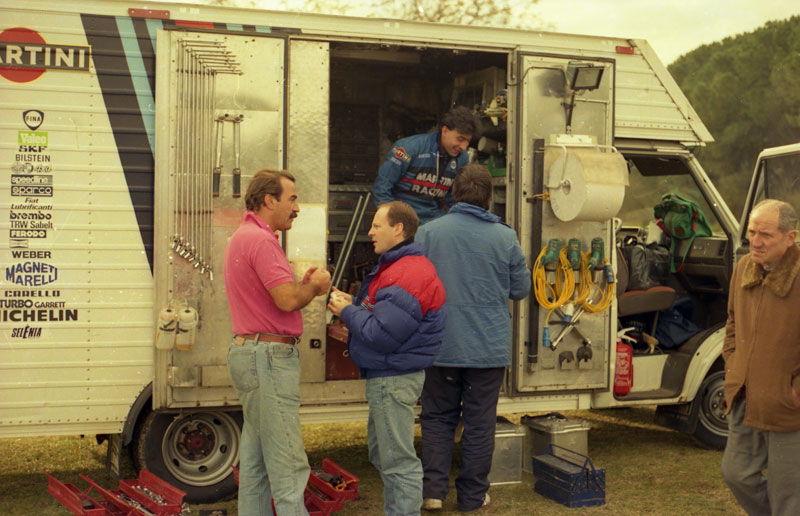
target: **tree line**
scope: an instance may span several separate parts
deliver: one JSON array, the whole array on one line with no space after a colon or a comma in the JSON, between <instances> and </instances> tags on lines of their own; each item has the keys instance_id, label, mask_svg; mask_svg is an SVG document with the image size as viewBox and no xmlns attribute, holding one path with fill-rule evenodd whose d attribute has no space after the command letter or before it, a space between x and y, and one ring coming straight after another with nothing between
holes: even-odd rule
<instances>
[{"instance_id":1,"label":"tree line","mask_svg":"<svg viewBox=\"0 0 800 516\"><path fill-rule=\"evenodd\" d=\"M697 158L710 175L735 215L741 213L756 158L762 148L800 142L800 15L785 20L769 22L757 30L700 47L682 56L670 65L668 69L716 140L697 152Z\"/></svg>"}]
</instances>

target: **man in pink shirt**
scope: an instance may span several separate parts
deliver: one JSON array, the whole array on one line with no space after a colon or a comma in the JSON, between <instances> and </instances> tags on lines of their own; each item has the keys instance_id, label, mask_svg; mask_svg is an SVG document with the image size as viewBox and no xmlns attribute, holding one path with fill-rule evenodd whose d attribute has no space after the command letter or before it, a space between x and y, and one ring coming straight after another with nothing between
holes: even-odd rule
<instances>
[{"instance_id":1,"label":"man in pink shirt","mask_svg":"<svg viewBox=\"0 0 800 516\"><path fill-rule=\"evenodd\" d=\"M229 240L224 261L224 277L234 336L228 355L228 365L231 381L242 403L244 419L241 444L238 507L239 514L249 516L272 516L271 497L279 515L307 516L303 496L309 473L309 465L303 447L299 417L300 393L299 351L297 345L303 328L300 310L318 296L326 294L331 284L330 273L314 267L308 270L301 281L296 282L276 232L289 230L299 211L294 177L287 172L264 169L257 172L249 183L245 198L247 210L242 223Z\"/></svg>"}]
</instances>

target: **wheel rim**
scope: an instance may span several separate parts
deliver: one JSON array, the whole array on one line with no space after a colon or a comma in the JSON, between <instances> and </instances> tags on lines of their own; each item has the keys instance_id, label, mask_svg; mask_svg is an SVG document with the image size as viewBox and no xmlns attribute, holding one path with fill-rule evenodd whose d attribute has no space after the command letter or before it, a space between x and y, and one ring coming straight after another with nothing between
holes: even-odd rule
<instances>
[{"instance_id":1,"label":"wheel rim","mask_svg":"<svg viewBox=\"0 0 800 516\"><path fill-rule=\"evenodd\" d=\"M724 371L718 371L707 378L701 387L702 396L699 416L701 424L710 431L719 436L727 436L728 430L728 423L724 408Z\"/></svg>"},{"instance_id":2,"label":"wheel rim","mask_svg":"<svg viewBox=\"0 0 800 516\"><path fill-rule=\"evenodd\" d=\"M166 430L162 444L162 454L167 470L178 480L186 484L196 486L205 486L215 484L221 481L231 473L231 468L238 460L240 441L239 427L233 418L224 412L209 412L176 417Z\"/></svg>"}]
</instances>

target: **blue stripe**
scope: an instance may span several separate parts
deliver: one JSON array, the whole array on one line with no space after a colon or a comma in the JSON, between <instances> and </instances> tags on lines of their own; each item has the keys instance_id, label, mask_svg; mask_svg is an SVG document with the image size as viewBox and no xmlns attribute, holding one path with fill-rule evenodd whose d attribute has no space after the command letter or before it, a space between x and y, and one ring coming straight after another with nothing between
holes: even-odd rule
<instances>
[{"instance_id":1,"label":"blue stripe","mask_svg":"<svg viewBox=\"0 0 800 516\"><path fill-rule=\"evenodd\" d=\"M154 154L155 105L153 92L151 90L132 20L128 17L116 17L116 21L134 89L137 99L151 150Z\"/></svg>"},{"instance_id":2,"label":"blue stripe","mask_svg":"<svg viewBox=\"0 0 800 516\"><path fill-rule=\"evenodd\" d=\"M244 30L242 25L240 24L234 24L228 23L227 25L227 29L233 31L242 31Z\"/></svg>"},{"instance_id":3,"label":"blue stripe","mask_svg":"<svg viewBox=\"0 0 800 516\"><path fill-rule=\"evenodd\" d=\"M154 52L156 52L157 44L156 46L157 36L157 32L163 29L163 23L161 19L153 19L149 18L145 20L151 40Z\"/></svg>"},{"instance_id":4,"label":"blue stripe","mask_svg":"<svg viewBox=\"0 0 800 516\"><path fill-rule=\"evenodd\" d=\"M270 27L258 26L256 26L256 32L269 33L271 33L272 32Z\"/></svg>"}]
</instances>

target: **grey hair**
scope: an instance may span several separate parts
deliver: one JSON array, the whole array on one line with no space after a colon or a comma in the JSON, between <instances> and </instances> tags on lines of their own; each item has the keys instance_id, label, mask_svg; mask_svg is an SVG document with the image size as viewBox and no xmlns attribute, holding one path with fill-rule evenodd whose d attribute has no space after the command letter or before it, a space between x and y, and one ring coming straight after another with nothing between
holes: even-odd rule
<instances>
[{"instance_id":1,"label":"grey hair","mask_svg":"<svg viewBox=\"0 0 800 516\"><path fill-rule=\"evenodd\" d=\"M798 216L792 205L786 202L775 199L764 199L755 205L751 213L755 212L762 209L773 209L777 211L778 215L778 229L783 232L793 231L797 228L798 220Z\"/></svg>"}]
</instances>

